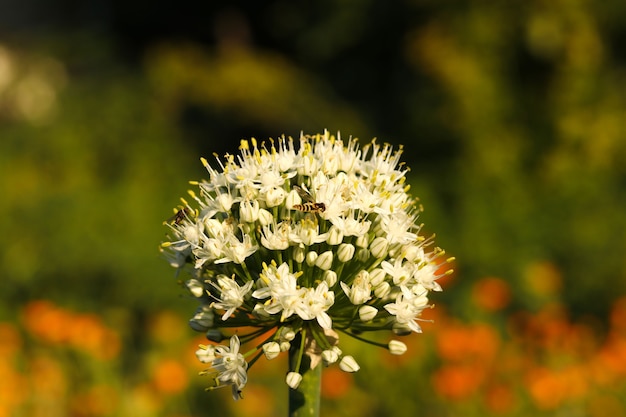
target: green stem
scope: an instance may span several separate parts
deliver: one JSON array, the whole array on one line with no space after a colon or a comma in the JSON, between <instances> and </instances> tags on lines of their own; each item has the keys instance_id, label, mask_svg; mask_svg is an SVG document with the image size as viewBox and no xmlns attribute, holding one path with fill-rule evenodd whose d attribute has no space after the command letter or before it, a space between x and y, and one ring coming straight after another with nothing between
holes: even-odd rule
<instances>
[{"instance_id":1,"label":"green stem","mask_svg":"<svg viewBox=\"0 0 626 417\"><path fill-rule=\"evenodd\" d=\"M290 370L294 370L302 374L302 381L296 390L289 388L289 417L318 417L320 412L320 398L322 366L320 362L314 369L310 369L310 361L307 355L302 356L302 351L299 344L295 339L289 352L289 362ZM295 369L299 361L301 361L299 369ZM305 338L312 337L305 332ZM308 344L306 339L304 345Z\"/></svg>"}]
</instances>

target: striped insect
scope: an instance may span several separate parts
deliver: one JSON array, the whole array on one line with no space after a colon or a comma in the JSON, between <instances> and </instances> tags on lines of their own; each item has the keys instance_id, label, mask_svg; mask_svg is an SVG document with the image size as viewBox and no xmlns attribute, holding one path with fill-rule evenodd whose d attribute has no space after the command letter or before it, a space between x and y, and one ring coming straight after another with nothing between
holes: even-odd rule
<instances>
[{"instance_id":1,"label":"striped insect","mask_svg":"<svg viewBox=\"0 0 626 417\"><path fill-rule=\"evenodd\" d=\"M325 203L319 202L315 202L311 194L307 191L298 186L294 186L294 188L303 200L303 204L296 204L292 207L297 210L308 213L323 213L326 209Z\"/></svg>"}]
</instances>

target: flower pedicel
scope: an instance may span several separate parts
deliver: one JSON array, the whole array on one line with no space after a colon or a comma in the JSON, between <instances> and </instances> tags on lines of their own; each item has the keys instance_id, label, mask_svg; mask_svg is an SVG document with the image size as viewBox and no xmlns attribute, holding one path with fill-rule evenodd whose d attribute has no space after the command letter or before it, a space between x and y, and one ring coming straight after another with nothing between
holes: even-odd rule
<instances>
[{"instance_id":1,"label":"flower pedicel","mask_svg":"<svg viewBox=\"0 0 626 417\"><path fill-rule=\"evenodd\" d=\"M340 333L386 348L393 354L404 354L407 346L396 340L384 344L366 340L362 334L368 331L389 330L398 336L421 331L419 324L421 312L428 307L428 292L442 290L436 281L442 274L437 272L445 259L443 250L433 246L433 239L421 236L417 217L422 208L408 193L405 176L408 169L399 162L401 151L373 142L361 148L353 138L346 142L327 133L314 136L302 135L296 145L293 139L284 137L259 146L255 140L241 142L241 155L229 155L217 160L218 169L201 159L209 174L208 181L194 182L200 193L189 192L192 202L184 201L168 224L171 232L162 249L169 263L178 270L188 269L191 277L184 284L200 305L189 323L194 330L205 332L209 340L220 343L225 337L223 330L241 327L257 329L246 334L232 334L228 345L203 345L196 353L201 362L211 364L205 374L213 376L212 388L231 385L234 398L238 400L247 381L247 371L261 355L271 359L288 350L301 352L287 374L286 383L294 390L300 382L304 366L315 367L321 362L327 365L337 362L342 370L353 373L359 369L357 361L338 347ZM239 352L241 344L264 335L263 342L244 353Z\"/></svg>"}]
</instances>

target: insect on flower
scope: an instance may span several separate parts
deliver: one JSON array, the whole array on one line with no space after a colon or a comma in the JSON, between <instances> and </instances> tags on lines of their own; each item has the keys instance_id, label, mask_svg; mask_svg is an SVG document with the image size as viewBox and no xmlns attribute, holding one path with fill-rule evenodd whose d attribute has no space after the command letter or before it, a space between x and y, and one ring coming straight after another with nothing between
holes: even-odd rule
<instances>
[{"instance_id":1,"label":"insect on flower","mask_svg":"<svg viewBox=\"0 0 626 417\"><path fill-rule=\"evenodd\" d=\"M179 225L185 218L191 212L186 208L180 208L173 216L166 220L167 223L175 225Z\"/></svg>"},{"instance_id":2,"label":"insect on flower","mask_svg":"<svg viewBox=\"0 0 626 417\"><path fill-rule=\"evenodd\" d=\"M294 188L303 200L305 202L302 204L296 204L292 207L297 210L308 213L323 213L326 209L325 204L320 202L315 202L311 194L307 191L298 186L294 186Z\"/></svg>"}]
</instances>

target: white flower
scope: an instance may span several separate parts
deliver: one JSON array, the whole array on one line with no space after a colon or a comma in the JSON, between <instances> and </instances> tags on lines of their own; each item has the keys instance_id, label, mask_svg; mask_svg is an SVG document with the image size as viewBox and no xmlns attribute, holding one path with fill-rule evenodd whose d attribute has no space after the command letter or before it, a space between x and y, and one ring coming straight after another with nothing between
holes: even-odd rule
<instances>
[{"instance_id":1,"label":"white flower","mask_svg":"<svg viewBox=\"0 0 626 417\"><path fill-rule=\"evenodd\" d=\"M315 290L309 288L303 298L303 306L298 315L304 320L309 320L316 319L319 325L324 329L330 329L332 326L332 319L326 312L334 304L334 293L329 290L326 282L321 282Z\"/></svg>"},{"instance_id":2,"label":"white flower","mask_svg":"<svg viewBox=\"0 0 626 417\"><path fill-rule=\"evenodd\" d=\"M266 248L270 250L286 250L289 246L289 240L290 226L288 222L280 222L282 223L272 225L264 226L261 233L261 244Z\"/></svg>"},{"instance_id":3,"label":"white flower","mask_svg":"<svg viewBox=\"0 0 626 417\"><path fill-rule=\"evenodd\" d=\"M259 144L255 139L241 141L239 154L216 158L216 169L202 158L209 180L192 182L200 191L189 191L193 205L183 199L173 220L166 221L169 235L161 248L167 261L180 272L186 265L191 275L184 283L200 306L188 324L195 330L204 332L207 338L218 343L245 327L259 329L257 334L241 331L249 341L264 333L266 339L244 354L239 353L240 342L236 335L231 337L229 346L201 347L196 353L199 360L212 365L215 387L231 385L234 398L239 398L247 380L247 363L243 357L272 359L288 350L291 355L308 355L310 366L339 362L340 369L355 373L360 367L350 355L345 356L337 346L339 329L359 335L360 340L367 341L367 332L386 330L398 335L422 331L418 325L423 309L428 307L428 292L441 290L437 280L444 251L434 247L432 238L421 237L421 225L416 223L421 207L409 194L405 176L409 169L400 164L401 150L394 151L391 145L373 142L360 148L356 139L344 139L325 133L312 136L303 135L297 140L284 137ZM292 389L299 386L304 370L293 365L285 380ZM392 354L404 353L407 345L392 340L387 347ZM303 363L301 356L291 363Z\"/></svg>"},{"instance_id":4,"label":"white flower","mask_svg":"<svg viewBox=\"0 0 626 417\"><path fill-rule=\"evenodd\" d=\"M395 317L395 321L401 325L405 325L414 332L421 333L421 328L417 322L418 317L427 305L428 300L423 293L419 295L403 286L401 288L401 293L397 295L395 303L390 303L384 306L387 311Z\"/></svg>"},{"instance_id":5,"label":"white flower","mask_svg":"<svg viewBox=\"0 0 626 417\"><path fill-rule=\"evenodd\" d=\"M220 295L217 302L212 303L212 307L217 309L226 310L222 317L223 321L227 320L234 312L238 308L243 304L244 298L250 291L254 283L250 281L241 286L235 280L224 275L219 275L217 278L217 283L216 287L220 293Z\"/></svg>"},{"instance_id":6,"label":"white flower","mask_svg":"<svg viewBox=\"0 0 626 417\"><path fill-rule=\"evenodd\" d=\"M195 353L198 359L201 363L211 363L215 358L215 347L210 345L208 346L202 345L201 344L199 348Z\"/></svg>"},{"instance_id":7,"label":"white flower","mask_svg":"<svg viewBox=\"0 0 626 417\"><path fill-rule=\"evenodd\" d=\"M289 235L290 241L297 244L301 243L307 246L323 242L327 239L328 233L319 234L319 225L309 219L305 219L298 223L291 231Z\"/></svg>"},{"instance_id":8,"label":"white flower","mask_svg":"<svg viewBox=\"0 0 626 417\"><path fill-rule=\"evenodd\" d=\"M230 347L222 345L215 347L215 358L211 363L212 368L219 374L216 378L220 385L232 385L233 397L239 400L241 391L247 382L247 370L248 364L245 360L242 354L239 353L240 343L239 338L235 335L230 338Z\"/></svg>"},{"instance_id":9,"label":"white flower","mask_svg":"<svg viewBox=\"0 0 626 417\"><path fill-rule=\"evenodd\" d=\"M232 235L228 237L222 248L223 253L223 257L215 261L216 264L220 263L231 262L238 264L242 264L246 258L254 253L258 249L257 245L252 244L250 235L245 234L242 241L239 241L236 237Z\"/></svg>"},{"instance_id":10,"label":"white flower","mask_svg":"<svg viewBox=\"0 0 626 417\"><path fill-rule=\"evenodd\" d=\"M404 285L412 278L414 270L414 265L409 262L403 262L403 258L396 258L393 263L384 260L381 264L381 268L391 277L395 285Z\"/></svg>"},{"instance_id":11,"label":"white flower","mask_svg":"<svg viewBox=\"0 0 626 417\"><path fill-rule=\"evenodd\" d=\"M369 275L367 271L361 270L356 276L352 284L352 286L348 286L345 282L341 281L340 283L341 287L350 300L352 304L356 305L360 305L370 300L371 296L371 285L369 281Z\"/></svg>"}]
</instances>

